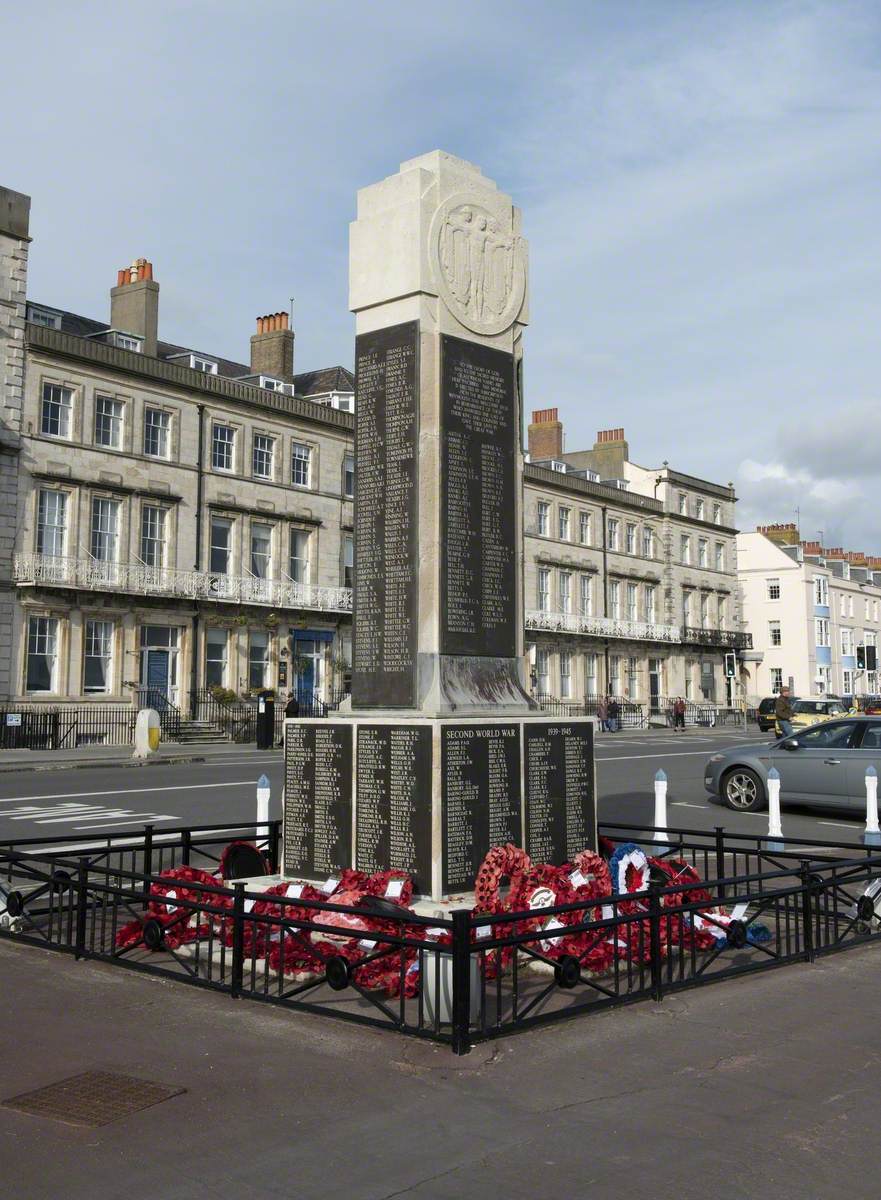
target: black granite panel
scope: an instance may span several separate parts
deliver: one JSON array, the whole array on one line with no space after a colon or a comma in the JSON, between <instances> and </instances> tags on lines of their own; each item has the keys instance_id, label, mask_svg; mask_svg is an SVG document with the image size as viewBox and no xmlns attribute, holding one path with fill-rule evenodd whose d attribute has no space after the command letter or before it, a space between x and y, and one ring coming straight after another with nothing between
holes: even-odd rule
<instances>
[{"instance_id":1,"label":"black granite panel","mask_svg":"<svg viewBox=\"0 0 881 1200\"><path fill-rule=\"evenodd\" d=\"M354 708L414 707L418 610L418 321L359 336L356 340L356 386L355 441L356 474L352 700Z\"/></svg>"},{"instance_id":2,"label":"black granite panel","mask_svg":"<svg viewBox=\"0 0 881 1200\"><path fill-rule=\"evenodd\" d=\"M516 572L516 481L517 413L514 391L514 355L448 336L442 336L441 395L442 458L441 467L441 654L513 657L516 653L517 619Z\"/></svg>"},{"instance_id":3,"label":"black granite panel","mask_svg":"<svg viewBox=\"0 0 881 1200\"><path fill-rule=\"evenodd\" d=\"M319 723L296 723L286 726L285 761L284 865L286 873L314 878L330 875L352 865L352 725L339 722L323 721Z\"/></svg>"},{"instance_id":4,"label":"black granite panel","mask_svg":"<svg viewBox=\"0 0 881 1200\"><path fill-rule=\"evenodd\" d=\"M443 890L448 893L471 888L482 860L491 847L509 842L521 845L520 724L484 724L470 723L442 726L442 763Z\"/></svg>"},{"instance_id":5,"label":"black granite panel","mask_svg":"<svg viewBox=\"0 0 881 1200\"><path fill-rule=\"evenodd\" d=\"M414 878L417 893L429 894L431 889L431 822L432 800L431 785L432 731L429 726L407 725L359 724L357 735L356 780L356 867L368 873L393 869L407 870Z\"/></svg>"},{"instance_id":6,"label":"black granite panel","mask_svg":"<svg viewBox=\"0 0 881 1200\"><path fill-rule=\"evenodd\" d=\"M525 722L526 849L533 861L560 865L584 848L597 849L593 727L590 722Z\"/></svg>"}]
</instances>

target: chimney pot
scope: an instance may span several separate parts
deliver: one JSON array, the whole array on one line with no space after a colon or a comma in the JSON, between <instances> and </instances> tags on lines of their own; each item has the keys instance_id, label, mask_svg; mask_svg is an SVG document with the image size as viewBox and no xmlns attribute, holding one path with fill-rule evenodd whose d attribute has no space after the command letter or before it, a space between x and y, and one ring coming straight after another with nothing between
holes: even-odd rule
<instances>
[{"instance_id":1,"label":"chimney pot","mask_svg":"<svg viewBox=\"0 0 881 1200\"><path fill-rule=\"evenodd\" d=\"M251 372L255 375L268 375L280 378L287 382L293 382L293 368L294 334L289 328L288 312L272 312L256 317L256 333L251 336ZM282 334L281 337L270 338L263 335Z\"/></svg>"}]
</instances>

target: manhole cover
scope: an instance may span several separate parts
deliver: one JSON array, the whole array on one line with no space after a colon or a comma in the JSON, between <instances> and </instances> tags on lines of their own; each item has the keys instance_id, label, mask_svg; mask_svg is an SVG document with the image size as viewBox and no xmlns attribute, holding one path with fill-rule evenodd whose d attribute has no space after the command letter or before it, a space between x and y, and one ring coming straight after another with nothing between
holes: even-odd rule
<instances>
[{"instance_id":1,"label":"manhole cover","mask_svg":"<svg viewBox=\"0 0 881 1200\"><path fill-rule=\"evenodd\" d=\"M52 1118L71 1124L90 1127L102 1126L152 1106L184 1092L185 1088L165 1086L138 1078L112 1073L92 1071L84 1073L2 1102L2 1106L25 1113Z\"/></svg>"}]
</instances>

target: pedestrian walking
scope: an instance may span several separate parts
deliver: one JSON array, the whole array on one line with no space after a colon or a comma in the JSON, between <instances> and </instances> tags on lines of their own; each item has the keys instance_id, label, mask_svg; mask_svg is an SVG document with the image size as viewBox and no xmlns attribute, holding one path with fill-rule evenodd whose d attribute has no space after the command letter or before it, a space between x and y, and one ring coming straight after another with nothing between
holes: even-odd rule
<instances>
[{"instance_id":1,"label":"pedestrian walking","mask_svg":"<svg viewBox=\"0 0 881 1200\"><path fill-rule=\"evenodd\" d=\"M605 699L601 698L597 705L597 717L600 731L608 731L608 707Z\"/></svg>"},{"instance_id":2,"label":"pedestrian walking","mask_svg":"<svg viewBox=\"0 0 881 1200\"><path fill-rule=\"evenodd\" d=\"M285 708L285 717L290 718L299 717L299 701L296 692L291 692Z\"/></svg>"},{"instance_id":3,"label":"pedestrian walking","mask_svg":"<svg viewBox=\"0 0 881 1200\"><path fill-rule=\"evenodd\" d=\"M614 697L609 701L607 710L608 714L608 730L613 733L618 731L619 727L620 713L620 705Z\"/></svg>"},{"instance_id":4,"label":"pedestrian walking","mask_svg":"<svg viewBox=\"0 0 881 1200\"><path fill-rule=\"evenodd\" d=\"M673 724L674 732L680 731L685 732L685 719L687 708L684 699L680 696L675 701L673 707Z\"/></svg>"},{"instance_id":5,"label":"pedestrian walking","mask_svg":"<svg viewBox=\"0 0 881 1200\"><path fill-rule=\"evenodd\" d=\"M790 691L789 687L783 687L775 703L775 716L779 732L782 737L791 737L793 733L792 719L794 712L791 701Z\"/></svg>"}]
</instances>

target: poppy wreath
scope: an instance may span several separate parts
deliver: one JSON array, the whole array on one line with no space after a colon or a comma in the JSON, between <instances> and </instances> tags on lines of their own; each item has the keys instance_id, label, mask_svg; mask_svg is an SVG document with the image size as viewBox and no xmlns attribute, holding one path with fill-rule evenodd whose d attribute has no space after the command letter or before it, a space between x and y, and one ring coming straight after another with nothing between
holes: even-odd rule
<instances>
[{"instance_id":1,"label":"poppy wreath","mask_svg":"<svg viewBox=\"0 0 881 1200\"><path fill-rule=\"evenodd\" d=\"M290 965L290 972L320 969L321 959L310 952L310 933L306 928L301 934L289 933L282 939L282 927L258 920L245 921L243 935L243 945L246 956L266 957L277 970L282 958L278 945L284 940L284 958ZM281 901L291 899L324 900L326 895L311 885L286 882L268 887L259 900L244 902L255 917L271 917L308 922L314 918L315 910ZM224 939L227 945L232 945L232 921L225 922Z\"/></svg>"},{"instance_id":2,"label":"poppy wreath","mask_svg":"<svg viewBox=\"0 0 881 1200\"><path fill-rule=\"evenodd\" d=\"M521 912L545 909L556 905L573 903L576 899L576 892L565 867L556 867L549 864L534 864L515 881L510 890L507 901L508 911ZM515 929L518 934L547 932L550 936L566 926L580 923L581 914L576 910L568 913L538 915L517 923ZM571 935L567 939L561 934L536 939L531 945L546 957L555 959L577 952L579 935Z\"/></svg>"},{"instance_id":3,"label":"poppy wreath","mask_svg":"<svg viewBox=\"0 0 881 1200\"><path fill-rule=\"evenodd\" d=\"M575 856L566 868L568 878L574 889L576 900L601 900L612 892L609 864L602 855L586 848ZM602 932L583 931L580 935L580 945L570 951L580 959L583 968L594 974L603 974L610 967L615 951ZM598 919L601 915L601 907L596 904L576 914L580 922Z\"/></svg>"},{"instance_id":4,"label":"poppy wreath","mask_svg":"<svg viewBox=\"0 0 881 1200\"><path fill-rule=\"evenodd\" d=\"M533 866L527 852L509 842L488 850L478 871L475 883L475 903L472 912L474 916L511 911L511 895L515 892L522 877ZM496 952L480 957L481 967L488 978L495 978L499 972L504 970L513 956L513 947L507 946ZM480 941L479 934L490 927L492 935L502 937L514 931L509 924L495 927L489 926L477 927L473 933L475 941ZM506 901L501 900L500 891L503 878L509 880L509 893Z\"/></svg>"},{"instance_id":5,"label":"poppy wreath","mask_svg":"<svg viewBox=\"0 0 881 1200\"><path fill-rule=\"evenodd\" d=\"M506 911L507 906L500 901L500 890L502 879L507 878L511 885L510 890L514 891L520 877L531 868L531 860L527 852L509 843L489 849L479 869L475 883L475 899L474 912L480 914Z\"/></svg>"},{"instance_id":6,"label":"poppy wreath","mask_svg":"<svg viewBox=\"0 0 881 1200\"><path fill-rule=\"evenodd\" d=\"M418 974L413 968L419 950L414 947L399 948L392 946L383 954L383 942L375 939L372 934L401 935L402 927L399 922L375 916L358 908L366 896L378 896L390 899L406 914L413 892L412 878L402 870L378 872L370 876L347 868L341 874L335 890L330 895L307 884L283 883L267 890L265 899L256 903L253 911L258 915L264 912L307 923L301 932L281 937L279 931L273 929L269 937L268 958L270 968L305 979L321 977L327 956L342 956L351 964L356 985L368 989L383 989L391 996L399 994L401 982L401 963L403 957L405 989L407 996L415 996L418 990ZM335 912L275 902L269 898L274 895L333 903L351 911ZM400 895L388 897L390 885L400 883ZM329 930L310 929L309 924L333 927ZM407 937L421 937L416 930L406 929Z\"/></svg>"},{"instance_id":7,"label":"poppy wreath","mask_svg":"<svg viewBox=\"0 0 881 1200\"><path fill-rule=\"evenodd\" d=\"M156 920L162 927L162 944L170 949L208 937L219 918L216 914L205 914L174 902L180 899L217 908L230 908L233 900L227 893L205 893L204 887L218 888L219 880L215 876L197 868L181 866L163 871L160 876L164 883L153 883L150 888L149 899L145 915L130 922L117 931L116 946L120 950L133 947L142 941L144 927L149 920ZM203 885L187 888L187 884Z\"/></svg>"},{"instance_id":8,"label":"poppy wreath","mask_svg":"<svg viewBox=\"0 0 881 1200\"><path fill-rule=\"evenodd\" d=\"M647 961L651 958L650 928L647 916L648 902L646 895L636 897L634 893L644 893L650 884L650 862L643 849L634 843L623 843L615 848L609 860L612 893L622 898L617 901L617 905L606 904L602 911L605 918L616 916L631 917L646 913L646 919L639 921L628 921L610 929L607 943L618 957L623 959ZM667 942L662 937L662 952ZM634 894L634 900L625 898Z\"/></svg>"}]
</instances>

